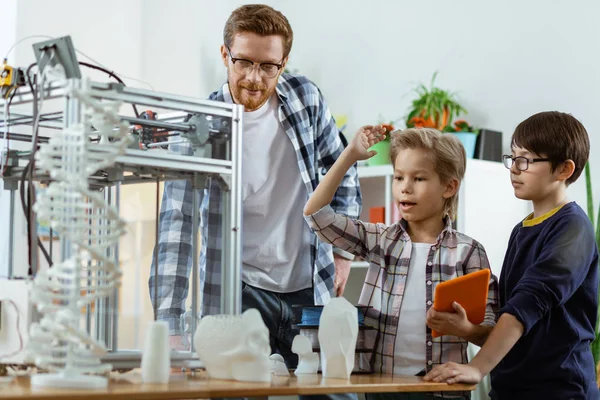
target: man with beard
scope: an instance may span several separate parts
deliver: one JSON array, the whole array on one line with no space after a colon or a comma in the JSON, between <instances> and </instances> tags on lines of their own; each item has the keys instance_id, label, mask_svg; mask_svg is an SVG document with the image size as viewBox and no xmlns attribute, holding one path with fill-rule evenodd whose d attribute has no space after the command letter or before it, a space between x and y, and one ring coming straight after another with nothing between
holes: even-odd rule
<instances>
[{"instance_id":1,"label":"man with beard","mask_svg":"<svg viewBox=\"0 0 600 400\"><path fill-rule=\"evenodd\" d=\"M244 104L243 130L242 189L243 208L242 255L242 309L257 308L270 331L272 351L281 354L290 368L296 367L297 358L291 351L292 340L298 332L291 329L293 304L325 304L332 297L342 295L349 273L351 255L318 240L304 221L302 211L308 197L316 187L321 169L328 169L343 151L342 139L323 97L316 85L304 77L283 73L292 45L292 30L285 16L267 5L245 5L235 10L225 24L221 58L228 72L228 81L209 99ZM192 193L189 181L172 181L165 184L160 219L160 239L158 245L158 291L157 318L169 322L173 348L180 346L180 317L183 312L191 267ZM200 259L202 302L202 313L206 315L219 313L220 302L221 234L220 190L216 184L206 188L201 204L203 245ZM360 213L361 199L355 165L346 174L331 206L338 212L356 219ZM154 277L150 277L150 298L154 298Z\"/></svg>"}]
</instances>

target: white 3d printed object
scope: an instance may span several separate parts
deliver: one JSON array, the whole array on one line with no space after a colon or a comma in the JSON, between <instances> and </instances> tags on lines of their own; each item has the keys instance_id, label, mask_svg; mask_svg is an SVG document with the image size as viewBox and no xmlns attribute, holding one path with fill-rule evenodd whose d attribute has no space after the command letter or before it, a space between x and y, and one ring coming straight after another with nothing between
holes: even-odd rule
<instances>
[{"instance_id":1,"label":"white 3d printed object","mask_svg":"<svg viewBox=\"0 0 600 400\"><path fill-rule=\"evenodd\" d=\"M285 363L284 358L280 354L274 353L269 357L270 363L270 371L273 375L278 376L290 376L289 371Z\"/></svg>"},{"instance_id":2,"label":"white 3d printed object","mask_svg":"<svg viewBox=\"0 0 600 400\"><path fill-rule=\"evenodd\" d=\"M147 327L141 364L142 383L152 383L163 384L168 383L170 375L170 351L168 329L168 323L165 321L152 321Z\"/></svg>"},{"instance_id":3,"label":"white 3d printed object","mask_svg":"<svg viewBox=\"0 0 600 400\"><path fill-rule=\"evenodd\" d=\"M53 181L46 192L41 195L34 207L40 218L49 220L52 228L66 244L62 262L55 263L52 268L38 272L33 282L30 293L31 299L43 316L40 322L31 326L29 350L37 366L54 373L34 375L31 380L32 386L45 387L100 388L107 386L106 377L86 375L106 373L111 370L111 365L100 363L100 356L107 352L103 344L93 339L80 325L81 309L98 299L111 295L120 283L121 272L108 252L124 232L125 224L119 217L117 210L107 205L102 196L89 190L88 177L98 170L110 166L118 155L123 154L127 145L128 124L120 120L117 113L119 103L101 103L91 98L86 91L90 82L75 79L64 82L69 97L81 107L70 110L71 114L79 113L80 119L79 123L70 124L60 133L41 146L36 155L38 167L49 172ZM89 146L100 146L89 141L91 136L99 135L107 152L95 157L88 151Z\"/></svg>"},{"instance_id":4,"label":"white 3d printed object","mask_svg":"<svg viewBox=\"0 0 600 400\"><path fill-rule=\"evenodd\" d=\"M249 309L241 315L229 315L205 316L199 322L194 337L194 343L198 356L205 366L210 378L243 381L269 382L271 378L270 365L270 355L269 332L257 309Z\"/></svg>"},{"instance_id":5,"label":"white 3d printed object","mask_svg":"<svg viewBox=\"0 0 600 400\"><path fill-rule=\"evenodd\" d=\"M343 297L332 298L324 308L320 319L318 335L321 353L321 364L323 377L330 378L340 378L349 379L355 363L355 351L358 333L358 318L356 308Z\"/></svg>"},{"instance_id":6,"label":"white 3d printed object","mask_svg":"<svg viewBox=\"0 0 600 400\"><path fill-rule=\"evenodd\" d=\"M291 351L298 355L299 359L297 367L295 371L295 375L308 374L317 374L319 366L319 354L314 352L309 338L302 335L296 335L294 338Z\"/></svg>"}]
</instances>

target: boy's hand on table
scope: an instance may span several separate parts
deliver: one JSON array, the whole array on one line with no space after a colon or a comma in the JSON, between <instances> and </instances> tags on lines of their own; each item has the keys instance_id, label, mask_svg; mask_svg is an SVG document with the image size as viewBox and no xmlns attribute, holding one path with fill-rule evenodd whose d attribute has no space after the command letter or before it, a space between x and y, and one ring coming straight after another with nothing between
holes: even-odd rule
<instances>
[{"instance_id":1,"label":"boy's hand on table","mask_svg":"<svg viewBox=\"0 0 600 400\"><path fill-rule=\"evenodd\" d=\"M451 362L434 367L423 379L426 381L437 382L444 382L449 384L460 383L464 383L477 384L483 379L483 375L479 369L469 364L459 364L452 362Z\"/></svg>"},{"instance_id":2,"label":"boy's hand on table","mask_svg":"<svg viewBox=\"0 0 600 400\"><path fill-rule=\"evenodd\" d=\"M462 306L458 303L454 301L453 306L455 312L443 312L437 311L432 307L427 311L426 318L427 326L434 330L443 334L461 337L467 337L472 333L475 326L468 320L466 312Z\"/></svg>"}]
</instances>

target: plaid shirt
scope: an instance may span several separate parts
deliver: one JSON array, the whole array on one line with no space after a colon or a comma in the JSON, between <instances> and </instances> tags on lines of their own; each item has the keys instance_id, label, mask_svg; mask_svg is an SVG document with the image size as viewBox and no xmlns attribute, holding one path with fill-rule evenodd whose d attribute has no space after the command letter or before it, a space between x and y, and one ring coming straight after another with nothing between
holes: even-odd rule
<instances>
[{"instance_id":1,"label":"plaid shirt","mask_svg":"<svg viewBox=\"0 0 600 400\"><path fill-rule=\"evenodd\" d=\"M376 373L394 373L394 349L405 285L409 270L412 247L405 219L390 226L368 223L350 219L336 213L328 206L306 218L309 224L321 239L351 253L361 257L370 263L359 301L360 305L370 306L365 317L365 324L376 329L366 331L365 345L375 350L369 362ZM457 232L452 228L450 219L447 219L445 228L431 247L427 258L426 273L426 309L432 306L434 290L438 283L482 269L489 269L489 263L483 246L468 236ZM459 363L467 363L467 340L452 336L431 337L431 329L427 327L423 343L426 348L426 360L423 360L423 369L430 371L433 366L451 361ZM483 325L495 326L498 303L498 285L496 277L492 275L490 280L486 313Z\"/></svg>"},{"instance_id":2,"label":"plaid shirt","mask_svg":"<svg viewBox=\"0 0 600 400\"><path fill-rule=\"evenodd\" d=\"M279 79L276 89L280 102L279 117L283 128L290 139L296 152L299 172L310 196L317 186L320 169L328 170L341 153L344 147L334 120L320 91L315 84L304 77L283 73ZM171 334L180 333L180 316L185 310L185 302L188 292L188 283L192 262L191 246L192 234L192 189L189 181L170 181L165 184L160 216L158 252L158 271L157 318L169 322ZM221 191L217 183L209 181L198 202L201 206L202 240L200 259L200 288L202 296L202 315L218 314L220 310L221 280ZM317 240L316 236L311 248L313 267L314 300L316 304L326 304L333 294L334 268L332 246ZM331 204L336 211L352 218L358 218L362 204L356 168L349 169ZM210 95L209 99L232 103L229 86L226 82L220 90ZM189 145L180 145L175 150L184 154L192 154ZM152 275L149 282L151 299L154 300L154 278Z\"/></svg>"}]
</instances>

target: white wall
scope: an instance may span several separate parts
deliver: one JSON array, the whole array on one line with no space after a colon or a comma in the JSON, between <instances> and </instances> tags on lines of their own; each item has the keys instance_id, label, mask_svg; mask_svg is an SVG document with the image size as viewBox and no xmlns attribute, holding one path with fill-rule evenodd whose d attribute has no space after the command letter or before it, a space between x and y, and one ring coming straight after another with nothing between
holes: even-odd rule
<instances>
[{"instance_id":1,"label":"white wall","mask_svg":"<svg viewBox=\"0 0 600 400\"><path fill-rule=\"evenodd\" d=\"M599 139L600 123L596 116L597 103L596 94L600 92L600 76L597 66L600 62L600 31L596 27L596 16L600 14L600 3L594 0L562 1L549 2L544 0L485 2L474 0L439 1L435 0L409 1L373 0L368 3L358 0L303 1L273 0L265 2L284 12L296 33L289 66L307 75L321 87L334 114L348 114L349 137L361 124L403 117L412 97L411 89L419 82L427 82L437 69L439 86L456 91L469 112L467 117L473 124L503 131L506 150L515 124L537 111L555 109L572 113L584 123L590 135L593 149L591 158L596 198L600 200L600 151L596 149ZM223 25L232 9L248 1L231 0L211 1L111 0L100 2L68 0L19 0L16 22L16 38L34 34L57 35L71 34L77 48L119 73L149 81L156 90L203 97L219 87L225 76L219 57ZM22 65L33 59L30 40L15 48L16 61ZM583 179L571 187L571 196L585 206L585 186ZM10 26L15 24L9 13L0 18ZM102 74L85 72L103 80Z\"/></svg>"},{"instance_id":2,"label":"white wall","mask_svg":"<svg viewBox=\"0 0 600 400\"><path fill-rule=\"evenodd\" d=\"M142 0L104 0L100 2L91 1L59 0L48 1L40 0L19 0L17 16L17 37L21 38L31 35L46 35L54 37L71 35L75 48L118 72L128 76L139 77L141 70L141 43L142 21L141 16ZM26 65L34 60L31 44L44 39L32 39L21 44L15 49L17 64ZM79 53L78 60L90 62ZM106 79L105 75L99 73L93 77Z\"/></svg>"},{"instance_id":3,"label":"white wall","mask_svg":"<svg viewBox=\"0 0 600 400\"><path fill-rule=\"evenodd\" d=\"M428 83L434 71L439 71L437 85L457 92L460 99L469 111L467 119L476 125L504 131L504 148L509 149L510 136L517 123L539 110L559 110L571 113L582 121L590 133L596 198L600 198L600 121L596 118L600 80L599 64L600 32L595 21L600 12L600 3L594 0L562 1L549 2L544 0L485 2L477 0L435 1L405 1L375 0L368 3L360 0L306 0L302 2L290 0L264 1L282 11L289 19L295 34L290 65L316 82L324 93L334 114L348 114L349 136L362 124L403 117L412 98L411 90L419 81ZM225 76L219 57L224 22L235 7L247 2L236 0L222 0L218 2L171 0L168 7L161 0L145 0L144 5L144 77L163 90L204 97L219 87ZM585 207L585 185L583 179L571 188L571 195ZM174 68L177 72L164 75Z\"/></svg>"},{"instance_id":4,"label":"white wall","mask_svg":"<svg viewBox=\"0 0 600 400\"><path fill-rule=\"evenodd\" d=\"M0 18L0 57L4 57L12 45L16 42L17 38L17 0L3 0L2 7L2 15ZM12 62L13 58L9 56L9 60Z\"/></svg>"}]
</instances>

